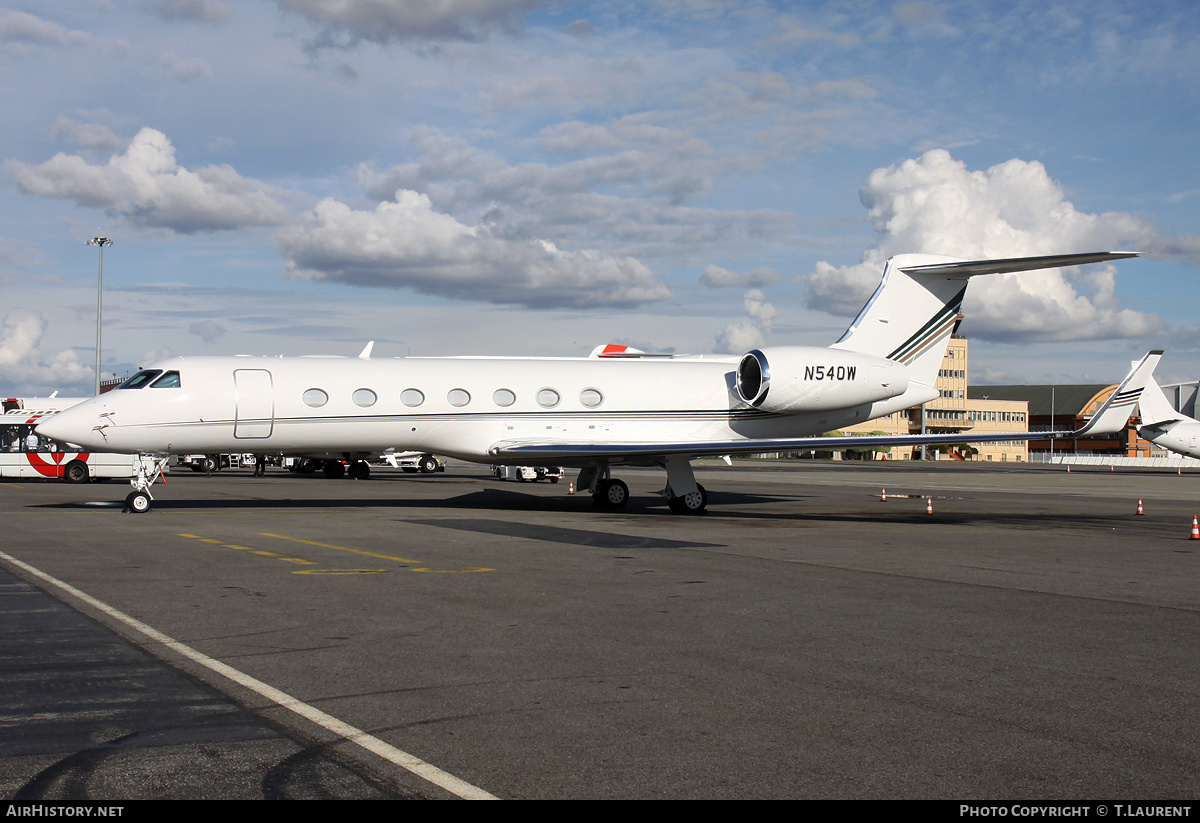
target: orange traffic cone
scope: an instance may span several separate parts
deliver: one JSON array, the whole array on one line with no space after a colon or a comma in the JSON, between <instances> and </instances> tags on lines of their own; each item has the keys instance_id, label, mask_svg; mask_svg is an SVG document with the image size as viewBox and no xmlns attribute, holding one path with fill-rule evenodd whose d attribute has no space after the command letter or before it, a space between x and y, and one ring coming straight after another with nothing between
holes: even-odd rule
<instances>
[{"instance_id":1,"label":"orange traffic cone","mask_svg":"<svg viewBox=\"0 0 1200 823\"><path fill-rule=\"evenodd\" d=\"M1140 499L1139 497L1136 510L1135 515L1144 515L1143 505L1141 497Z\"/></svg>"},{"instance_id":2,"label":"orange traffic cone","mask_svg":"<svg viewBox=\"0 0 1200 823\"><path fill-rule=\"evenodd\" d=\"M574 489L574 485L572 481L569 484L568 495L572 495L575 493Z\"/></svg>"},{"instance_id":3,"label":"orange traffic cone","mask_svg":"<svg viewBox=\"0 0 1200 823\"><path fill-rule=\"evenodd\" d=\"M926 514L933 514L932 502L932 498L927 496Z\"/></svg>"},{"instance_id":4,"label":"orange traffic cone","mask_svg":"<svg viewBox=\"0 0 1200 823\"><path fill-rule=\"evenodd\" d=\"M1194 514L1190 538L1192 540L1200 540L1200 522L1197 521L1197 518Z\"/></svg>"},{"instance_id":5,"label":"orange traffic cone","mask_svg":"<svg viewBox=\"0 0 1200 823\"><path fill-rule=\"evenodd\" d=\"M880 502L886 502L887 498L886 493L886 489L881 489L881 493Z\"/></svg>"},{"instance_id":6,"label":"orange traffic cone","mask_svg":"<svg viewBox=\"0 0 1200 823\"><path fill-rule=\"evenodd\" d=\"M1114 465L1110 465L1110 472L1115 472L1115 467Z\"/></svg>"},{"instance_id":7,"label":"orange traffic cone","mask_svg":"<svg viewBox=\"0 0 1200 823\"><path fill-rule=\"evenodd\" d=\"M1067 473L1070 473L1071 471L1071 466L1068 464L1066 469Z\"/></svg>"}]
</instances>

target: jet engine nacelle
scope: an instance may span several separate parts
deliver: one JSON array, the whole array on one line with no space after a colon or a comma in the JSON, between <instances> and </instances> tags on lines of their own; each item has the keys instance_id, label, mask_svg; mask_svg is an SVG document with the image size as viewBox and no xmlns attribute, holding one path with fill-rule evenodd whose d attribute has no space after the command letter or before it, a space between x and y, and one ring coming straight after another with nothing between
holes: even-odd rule
<instances>
[{"instance_id":1,"label":"jet engine nacelle","mask_svg":"<svg viewBox=\"0 0 1200 823\"><path fill-rule=\"evenodd\" d=\"M909 381L905 366L899 362L851 351L811 347L772 347L764 350L752 350L741 359L736 372L737 391L743 401L767 412L793 413L849 408L898 396L907 390Z\"/></svg>"}]
</instances>

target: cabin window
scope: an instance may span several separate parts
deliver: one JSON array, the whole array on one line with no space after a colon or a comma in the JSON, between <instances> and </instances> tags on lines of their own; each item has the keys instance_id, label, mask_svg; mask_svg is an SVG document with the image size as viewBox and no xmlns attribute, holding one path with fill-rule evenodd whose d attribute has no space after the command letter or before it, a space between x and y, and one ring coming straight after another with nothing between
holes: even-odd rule
<instances>
[{"instance_id":1,"label":"cabin window","mask_svg":"<svg viewBox=\"0 0 1200 823\"><path fill-rule=\"evenodd\" d=\"M449 391L447 395L447 399L451 406L462 407L467 405L470 401L470 394L465 389L457 388Z\"/></svg>"},{"instance_id":2,"label":"cabin window","mask_svg":"<svg viewBox=\"0 0 1200 823\"><path fill-rule=\"evenodd\" d=\"M506 407L513 405L516 400L516 396L513 391L506 389L498 389L493 394L493 401L497 406Z\"/></svg>"},{"instance_id":3,"label":"cabin window","mask_svg":"<svg viewBox=\"0 0 1200 823\"><path fill-rule=\"evenodd\" d=\"M177 388L181 386L180 375L178 371L168 371L151 384L151 388Z\"/></svg>"},{"instance_id":4,"label":"cabin window","mask_svg":"<svg viewBox=\"0 0 1200 823\"><path fill-rule=\"evenodd\" d=\"M580 395L580 401L583 406L590 408L594 408L600 406L603 401L602 393L598 390L593 388L583 389Z\"/></svg>"},{"instance_id":5,"label":"cabin window","mask_svg":"<svg viewBox=\"0 0 1200 823\"><path fill-rule=\"evenodd\" d=\"M303 402L310 407L317 408L325 405L328 401L328 396L326 392L318 388L310 388L303 393L302 398Z\"/></svg>"},{"instance_id":6,"label":"cabin window","mask_svg":"<svg viewBox=\"0 0 1200 823\"><path fill-rule=\"evenodd\" d=\"M408 388L403 391L400 397L403 404L409 407L415 407L420 405L424 402L425 398L422 392L414 388Z\"/></svg>"},{"instance_id":7,"label":"cabin window","mask_svg":"<svg viewBox=\"0 0 1200 823\"><path fill-rule=\"evenodd\" d=\"M144 387L157 376L162 374L162 370L142 370L117 387L119 389L139 389Z\"/></svg>"},{"instance_id":8,"label":"cabin window","mask_svg":"<svg viewBox=\"0 0 1200 823\"><path fill-rule=\"evenodd\" d=\"M544 388L537 393L537 401L542 407L551 408L559 404L561 398L558 392L551 388Z\"/></svg>"},{"instance_id":9,"label":"cabin window","mask_svg":"<svg viewBox=\"0 0 1200 823\"><path fill-rule=\"evenodd\" d=\"M352 399L355 404L361 407L368 407L374 405L377 400L377 394L369 389L361 388L353 392Z\"/></svg>"}]
</instances>

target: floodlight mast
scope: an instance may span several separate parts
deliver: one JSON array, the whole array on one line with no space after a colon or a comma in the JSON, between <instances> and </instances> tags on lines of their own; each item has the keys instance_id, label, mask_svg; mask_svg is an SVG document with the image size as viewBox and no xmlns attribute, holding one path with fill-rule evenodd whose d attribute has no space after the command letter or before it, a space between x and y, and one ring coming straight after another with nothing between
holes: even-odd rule
<instances>
[{"instance_id":1,"label":"floodlight mast","mask_svg":"<svg viewBox=\"0 0 1200 823\"><path fill-rule=\"evenodd\" d=\"M103 270L103 247L113 245L113 241L109 237L97 236L85 242L87 246L97 246L99 255L97 306L96 344L94 389L96 397L100 394L101 372L101 340L102 318L102 292Z\"/></svg>"}]
</instances>

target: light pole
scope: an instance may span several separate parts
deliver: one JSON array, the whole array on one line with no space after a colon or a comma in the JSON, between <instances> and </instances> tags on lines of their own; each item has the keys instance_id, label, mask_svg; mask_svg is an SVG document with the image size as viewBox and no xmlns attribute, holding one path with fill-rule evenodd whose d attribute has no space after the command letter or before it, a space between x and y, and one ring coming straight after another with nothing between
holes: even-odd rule
<instances>
[{"instance_id":1,"label":"light pole","mask_svg":"<svg viewBox=\"0 0 1200 823\"><path fill-rule=\"evenodd\" d=\"M95 396L100 395L101 338L102 316L102 289L103 267L103 247L113 245L113 241L107 237L97 236L85 242L87 246L98 246L99 258L97 304L95 387Z\"/></svg>"}]
</instances>

